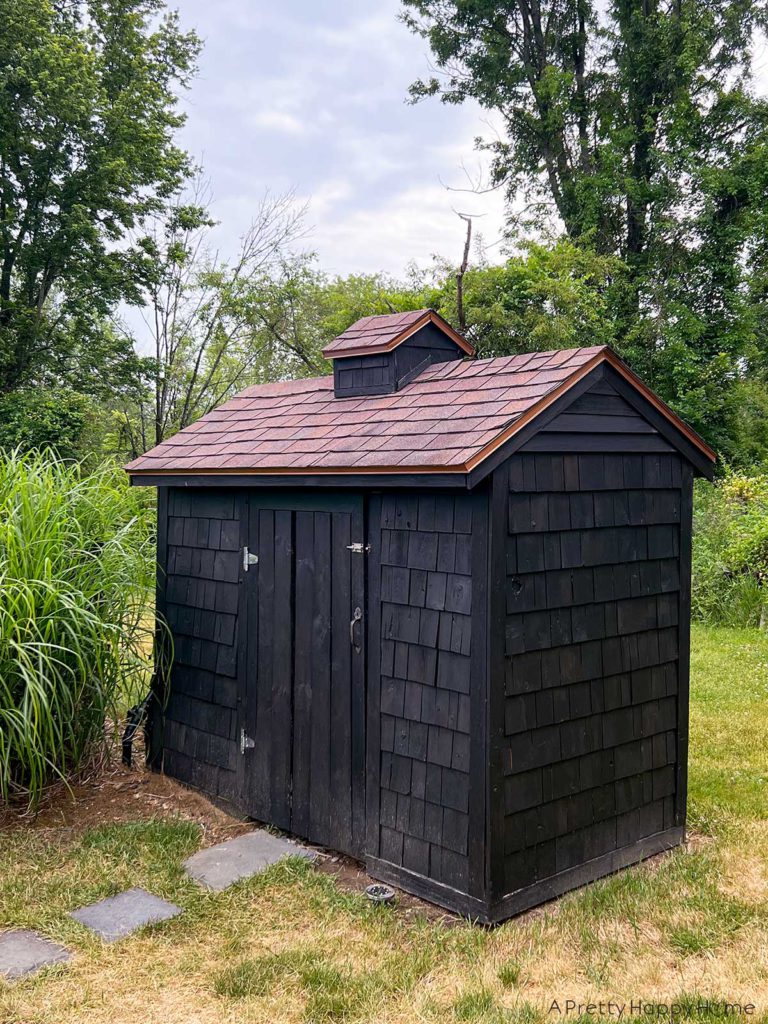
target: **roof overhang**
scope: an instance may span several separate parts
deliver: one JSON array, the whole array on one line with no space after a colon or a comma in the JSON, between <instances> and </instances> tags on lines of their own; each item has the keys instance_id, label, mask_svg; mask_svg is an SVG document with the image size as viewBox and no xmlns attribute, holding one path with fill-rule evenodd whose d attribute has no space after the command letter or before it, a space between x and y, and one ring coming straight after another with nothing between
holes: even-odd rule
<instances>
[{"instance_id":1,"label":"roof overhang","mask_svg":"<svg viewBox=\"0 0 768 1024\"><path fill-rule=\"evenodd\" d=\"M341 358L381 354L390 352L427 325L431 323L437 327L448 337L467 355L471 357L475 355L475 347L453 328L441 315L434 311L428 309L424 315L386 343L375 345L364 345L333 350L333 342L323 350L322 355L331 360Z\"/></svg>"},{"instance_id":2,"label":"roof overhang","mask_svg":"<svg viewBox=\"0 0 768 1024\"><path fill-rule=\"evenodd\" d=\"M628 368L623 361L609 349L603 349L560 384L555 387L465 463L450 465L423 465L359 468L332 467L292 471L288 468L214 470L195 472L188 469L129 472L132 484L155 486L216 485L251 486L255 485L284 486L401 486L406 483L434 481L430 486L455 486L472 488L500 463L520 447L545 424L606 373L615 387L694 467L702 476L712 480L716 458L715 452Z\"/></svg>"}]
</instances>

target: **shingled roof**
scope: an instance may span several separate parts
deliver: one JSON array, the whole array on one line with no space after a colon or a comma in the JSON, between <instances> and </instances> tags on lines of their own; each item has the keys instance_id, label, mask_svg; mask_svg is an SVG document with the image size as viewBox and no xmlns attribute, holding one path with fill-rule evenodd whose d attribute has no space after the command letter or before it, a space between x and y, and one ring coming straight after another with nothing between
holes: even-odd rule
<instances>
[{"instance_id":1,"label":"shingled roof","mask_svg":"<svg viewBox=\"0 0 768 1024\"><path fill-rule=\"evenodd\" d=\"M401 313L367 316L357 321L327 346L323 351L323 355L331 359L341 356L372 355L390 351L429 323L434 323L447 335L468 355L474 355L474 348L464 337L457 333L445 319L430 308Z\"/></svg>"},{"instance_id":2,"label":"shingled roof","mask_svg":"<svg viewBox=\"0 0 768 1024\"><path fill-rule=\"evenodd\" d=\"M714 459L708 447L638 380L608 347L592 347L481 360L452 361L433 365L396 393L348 398L334 398L332 376L252 386L125 467L133 475L252 473L269 474L468 472L601 362L607 362L620 369L665 416Z\"/></svg>"}]
</instances>

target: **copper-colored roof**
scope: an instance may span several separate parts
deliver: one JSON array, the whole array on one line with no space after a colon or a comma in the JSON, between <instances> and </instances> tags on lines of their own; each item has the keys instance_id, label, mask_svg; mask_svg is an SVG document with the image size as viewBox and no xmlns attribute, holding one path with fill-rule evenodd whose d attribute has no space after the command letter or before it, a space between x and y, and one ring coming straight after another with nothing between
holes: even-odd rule
<instances>
[{"instance_id":1,"label":"copper-colored roof","mask_svg":"<svg viewBox=\"0 0 768 1024\"><path fill-rule=\"evenodd\" d=\"M130 474L203 473L246 473L399 472L420 471L467 472L558 395L604 359L615 356L604 346L477 360L451 361L431 366L393 395L335 398L331 376L251 387L126 466Z\"/></svg>"},{"instance_id":2,"label":"copper-colored roof","mask_svg":"<svg viewBox=\"0 0 768 1024\"><path fill-rule=\"evenodd\" d=\"M401 313L367 316L357 321L327 346L323 351L323 355L331 359L344 356L371 355L390 351L428 323L433 323L449 337L468 355L474 355L474 347L448 324L439 314L428 308Z\"/></svg>"}]
</instances>

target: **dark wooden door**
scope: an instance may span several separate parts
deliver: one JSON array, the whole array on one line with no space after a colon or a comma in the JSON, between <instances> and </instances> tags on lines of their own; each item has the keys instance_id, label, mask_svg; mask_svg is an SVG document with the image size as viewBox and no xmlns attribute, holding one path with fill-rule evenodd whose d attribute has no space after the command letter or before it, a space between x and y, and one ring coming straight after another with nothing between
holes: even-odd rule
<instances>
[{"instance_id":1,"label":"dark wooden door","mask_svg":"<svg viewBox=\"0 0 768 1024\"><path fill-rule=\"evenodd\" d=\"M362 498L253 495L249 500L247 542L250 555L259 558L244 574L245 679L241 719L242 776L245 805L251 815L324 845L358 856L362 853L365 824L365 567L364 541Z\"/></svg>"}]
</instances>

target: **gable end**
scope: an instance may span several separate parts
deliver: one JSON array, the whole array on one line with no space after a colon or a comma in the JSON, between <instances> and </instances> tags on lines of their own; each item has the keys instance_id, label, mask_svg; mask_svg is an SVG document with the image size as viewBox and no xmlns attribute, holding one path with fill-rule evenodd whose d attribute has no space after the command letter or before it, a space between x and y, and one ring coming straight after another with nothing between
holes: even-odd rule
<instances>
[{"instance_id":1,"label":"gable end","mask_svg":"<svg viewBox=\"0 0 768 1024\"><path fill-rule=\"evenodd\" d=\"M531 419L469 472L469 486L473 487L512 454L519 451L535 452L664 453L679 452L700 475L712 480L715 460L707 456L708 447L658 399L648 390L649 399L633 382L634 376L617 360L622 372L604 359L574 384L553 400L549 406L533 414Z\"/></svg>"}]
</instances>

